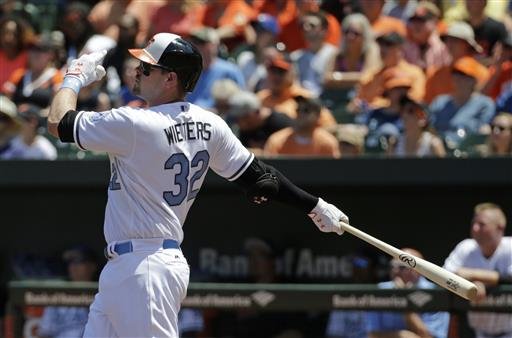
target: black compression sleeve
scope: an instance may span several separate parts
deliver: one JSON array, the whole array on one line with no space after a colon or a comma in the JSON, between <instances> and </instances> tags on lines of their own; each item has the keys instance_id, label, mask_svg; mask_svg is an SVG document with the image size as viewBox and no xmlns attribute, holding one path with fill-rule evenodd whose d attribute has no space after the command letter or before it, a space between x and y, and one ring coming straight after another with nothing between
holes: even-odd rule
<instances>
[{"instance_id":1,"label":"black compression sleeve","mask_svg":"<svg viewBox=\"0 0 512 338\"><path fill-rule=\"evenodd\" d=\"M253 161L243 174L236 180L234 182L241 186L246 190L250 190L264 174L269 173L273 175L277 178L278 186L278 190L276 194L272 196L269 196L270 198L295 207L307 213L309 213L316 205L319 198L312 195L295 185L283 174L273 167L255 158Z\"/></svg>"},{"instance_id":2,"label":"black compression sleeve","mask_svg":"<svg viewBox=\"0 0 512 338\"><path fill-rule=\"evenodd\" d=\"M63 142L67 143L71 143L75 142L74 137L74 125L76 117L78 114L78 112L73 110L69 110L63 117L59 123L58 127L59 139Z\"/></svg>"}]
</instances>

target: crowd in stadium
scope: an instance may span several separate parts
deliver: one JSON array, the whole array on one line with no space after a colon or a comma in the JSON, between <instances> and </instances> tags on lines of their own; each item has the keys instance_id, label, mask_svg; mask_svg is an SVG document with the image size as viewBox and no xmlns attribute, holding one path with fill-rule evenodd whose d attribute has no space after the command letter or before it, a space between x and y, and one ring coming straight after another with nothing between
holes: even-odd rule
<instances>
[{"instance_id":1,"label":"crowd in stadium","mask_svg":"<svg viewBox=\"0 0 512 338\"><path fill-rule=\"evenodd\" d=\"M69 62L81 54L108 49L104 64L108 74L101 83L95 83L80 92L78 109L101 111L123 105L144 106L145 102L131 93L138 62L129 55L126 49L144 45L157 32L173 32L191 40L203 55L204 71L197 86L187 99L222 116L245 145L259 156L317 156L334 158L365 155L434 157L511 155L512 148L512 2L505 0L421 0L246 0L217 0L213 1L181 0L23 1L3 0L0 9L0 126L0 159L78 159L104 155L85 153L46 134L44 120L51 99L60 86Z\"/></svg>"}]
</instances>

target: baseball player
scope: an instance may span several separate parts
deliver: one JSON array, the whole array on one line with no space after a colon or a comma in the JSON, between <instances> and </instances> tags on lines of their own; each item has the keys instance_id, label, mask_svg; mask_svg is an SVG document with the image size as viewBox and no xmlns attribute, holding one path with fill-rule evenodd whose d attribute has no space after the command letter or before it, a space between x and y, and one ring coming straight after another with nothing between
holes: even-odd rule
<instances>
[{"instance_id":1,"label":"baseball player","mask_svg":"<svg viewBox=\"0 0 512 338\"><path fill-rule=\"evenodd\" d=\"M189 266L180 249L183 238L182 228L189 210L203 182L208 168L230 181L234 181L245 189L251 201L258 204L276 200L292 205L308 214L321 231L343 234L339 221L348 222L348 217L335 206L298 188L277 170L257 159L243 146L220 117L197 106L184 101L186 93L192 91L202 71L202 57L194 45L174 34L160 32L152 38L144 49L130 49L130 53L140 61L133 90L148 103L149 108L122 107L102 112L76 111L77 96L81 88L101 79L106 74L101 64L106 52L91 53L72 61L60 89L53 100L48 118L48 131L63 142L74 142L80 149L107 152L110 160L111 173L104 225L104 235L108 244L106 250L109 260L102 272L99 281L99 290L91 307L84 337L178 337L177 316L189 282Z\"/></svg>"}]
</instances>

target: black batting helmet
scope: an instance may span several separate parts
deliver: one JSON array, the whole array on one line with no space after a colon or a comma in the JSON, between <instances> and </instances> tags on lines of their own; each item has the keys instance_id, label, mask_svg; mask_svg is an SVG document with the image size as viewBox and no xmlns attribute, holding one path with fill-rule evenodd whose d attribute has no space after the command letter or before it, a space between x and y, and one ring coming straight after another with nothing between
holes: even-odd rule
<instances>
[{"instance_id":1,"label":"black batting helmet","mask_svg":"<svg viewBox=\"0 0 512 338\"><path fill-rule=\"evenodd\" d=\"M183 87L186 92L192 92L198 80L202 70L202 57L200 53L194 45L177 35L169 33L158 33L152 37L145 48L141 49L129 49L130 54L142 61L177 73L179 79Z\"/></svg>"}]
</instances>

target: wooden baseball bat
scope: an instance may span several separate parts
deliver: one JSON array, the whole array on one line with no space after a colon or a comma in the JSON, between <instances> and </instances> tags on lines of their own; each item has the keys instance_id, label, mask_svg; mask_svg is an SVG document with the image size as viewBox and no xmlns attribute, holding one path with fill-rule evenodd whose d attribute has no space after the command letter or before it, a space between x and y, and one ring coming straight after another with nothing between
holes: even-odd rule
<instances>
[{"instance_id":1,"label":"wooden baseball bat","mask_svg":"<svg viewBox=\"0 0 512 338\"><path fill-rule=\"evenodd\" d=\"M475 284L453 273L430 262L405 252L386 243L344 222L340 222L342 229L351 234L378 248L383 251L406 264L406 265L437 284L442 287L466 299L471 301L475 300L477 293L477 288Z\"/></svg>"}]
</instances>

